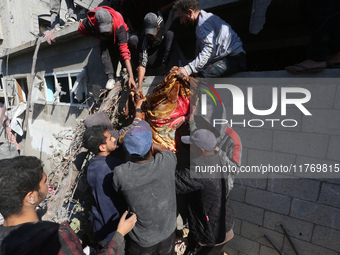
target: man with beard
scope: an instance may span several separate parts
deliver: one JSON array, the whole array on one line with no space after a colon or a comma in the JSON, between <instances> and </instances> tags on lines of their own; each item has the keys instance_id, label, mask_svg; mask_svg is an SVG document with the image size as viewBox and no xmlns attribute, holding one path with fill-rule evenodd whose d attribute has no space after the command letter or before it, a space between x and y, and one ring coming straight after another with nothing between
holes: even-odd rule
<instances>
[{"instance_id":1,"label":"man with beard","mask_svg":"<svg viewBox=\"0 0 340 255\"><path fill-rule=\"evenodd\" d=\"M185 66L180 68L177 74L180 78L185 79L190 75L194 73L201 77L211 78L218 77L224 77L243 70L246 68L246 55L243 49L241 40L238 36L227 23L217 16L200 9L198 2L195 0L178 0L174 5L174 9L176 9L180 23L188 27L192 26L196 26L196 58Z\"/></svg>"},{"instance_id":2,"label":"man with beard","mask_svg":"<svg viewBox=\"0 0 340 255\"><path fill-rule=\"evenodd\" d=\"M100 44L101 59L104 71L107 76L108 80L106 84L106 89L112 89L115 84L115 75L118 62L117 45L118 45L120 56L124 63L129 75L129 87L136 87L133 74L130 58L130 51L128 47L128 42L133 47L137 46L133 44L138 44L138 40L137 36L131 36L130 39L128 33L129 29L120 13L107 6L101 6L89 11L86 18L79 24L78 31L82 36L92 36L99 38Z\"/></svg>"}]
</instances>

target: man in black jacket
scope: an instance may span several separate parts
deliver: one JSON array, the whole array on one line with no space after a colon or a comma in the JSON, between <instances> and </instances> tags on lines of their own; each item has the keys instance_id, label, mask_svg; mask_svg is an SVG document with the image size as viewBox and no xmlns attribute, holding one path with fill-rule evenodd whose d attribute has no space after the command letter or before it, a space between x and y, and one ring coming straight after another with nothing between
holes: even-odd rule
<instances>
[{"instance_id":1,"label":"man in black jacket","mask_svg":"<svg viewBox=\"0 0 340 255\"><path fill-rule=\"evenodd\" d=\"M191 160L190 166L176 172L176 194L190 193L188 201L188 219L190 231L189 236L189 245L188 249L195 249L197 255L218 254L226 242L233 238L233 226L234 218L228 194L228 179L223 177L223 172L216 174L218 170L226 169L222 164L219 155L215 150L216 144L216 140L215 136L211 131L204 129L199 129L193 132L191 136L181 136L182 143L190 144Z\"/></svg>"}]
</instances>

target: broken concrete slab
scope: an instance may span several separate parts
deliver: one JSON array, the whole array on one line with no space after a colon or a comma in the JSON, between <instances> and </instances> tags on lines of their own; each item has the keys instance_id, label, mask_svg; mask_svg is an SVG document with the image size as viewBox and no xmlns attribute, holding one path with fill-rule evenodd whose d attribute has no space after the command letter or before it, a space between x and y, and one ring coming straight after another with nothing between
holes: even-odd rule
<instances>
[{"instance_id":1,"label":"broken concrete slab","mask_svg":"<svg viewBox=\"0 0 340 255\"><path fill-rule=\"evenodd\" d=\"M3 159L12 158L18 156L20 155L16 149L16 145L12 143L8 142L4 142L6 143L0 143L0 160Z\"/></svg>"}]
</instances>

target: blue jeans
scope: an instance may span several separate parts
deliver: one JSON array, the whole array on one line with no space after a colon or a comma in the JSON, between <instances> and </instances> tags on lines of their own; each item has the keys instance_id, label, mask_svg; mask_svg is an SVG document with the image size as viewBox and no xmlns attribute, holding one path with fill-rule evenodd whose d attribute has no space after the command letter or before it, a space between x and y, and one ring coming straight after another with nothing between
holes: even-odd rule
<instances>
[{"instance_id":1,"label":"blue jeans","mask_svg":"<svg viewBox=\"0 0 340 255\"><path fill-rule=\"evenodd\" d=\"M198 76L201 77L206 78L210 78L225 77L234 73L242 71L246 69L246 54L242 52L234 56L227 56L213 63L198 73Z\"/></svg>"}]
</instances>

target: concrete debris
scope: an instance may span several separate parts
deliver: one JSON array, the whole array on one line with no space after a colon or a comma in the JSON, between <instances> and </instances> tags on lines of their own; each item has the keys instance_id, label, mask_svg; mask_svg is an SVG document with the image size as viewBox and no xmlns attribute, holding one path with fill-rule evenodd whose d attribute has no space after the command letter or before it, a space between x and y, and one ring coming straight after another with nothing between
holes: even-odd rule
<instances>
[{"instance_id":1,"label":"concrete debris","mask_svg":"<svg viewBox=\"0 0 340 255\"><path fill-rule=\"evenodd\" d=\"M5 142L7 143L0 143L0 160L4 159L11 158L18 156L19 156L19 154L16 148L16 145L10 142Z\"/></svg>"}]
</instances>

